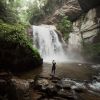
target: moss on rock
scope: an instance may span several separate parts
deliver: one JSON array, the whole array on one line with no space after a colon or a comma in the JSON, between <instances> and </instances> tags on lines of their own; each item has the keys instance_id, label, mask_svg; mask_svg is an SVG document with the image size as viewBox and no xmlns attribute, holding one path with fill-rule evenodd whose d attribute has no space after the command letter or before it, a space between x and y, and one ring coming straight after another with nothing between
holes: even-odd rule
<instances>
[{"instance_id":1,"label":"moss on rock","mask_svg":"<svg viewBox=\"0 0 100 100\"><path fill-rule=\"evenodd\" d=\"M4 23L0 23L0 48L1 46L0 51L0 66L4 68L10 69L14 71L21 71L29 69L42 64L42 60L40 56L40 55L37 50L33 48L32 43L31 43L26 31L26 26L20 25L22 24L17 24L11 25Z\"/></svg>"}]
</instances>

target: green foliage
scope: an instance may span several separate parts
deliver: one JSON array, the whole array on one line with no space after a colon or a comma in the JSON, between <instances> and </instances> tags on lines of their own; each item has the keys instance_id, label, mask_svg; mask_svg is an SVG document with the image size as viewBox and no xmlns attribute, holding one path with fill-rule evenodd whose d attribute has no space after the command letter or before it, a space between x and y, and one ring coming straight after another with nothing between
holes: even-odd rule
<instances>
[{"instance_id":1,"label":"green foliage","mask_svg":"<svg viewBox=\"0 0 100 100\"><path fill-rule=\"evenodd\" d=\"M26 52L30 52L28 53L33 55L31 56L34 56L36 60L39 60L40 58L40 56L37 50L38 49L34 49L32 43L32 42L29 36L28 35L26 29L30 26L25 22L28 20L26 20L28 17L28 11L27 13L25 8L25 10L23 10L25 1L23 0L0 0L0 40L2 41L6 41L8 43L17 44L22 47L25 48ZM24 3L21 2L24 1Z\"/></svg>"},{"instance_id":2,"label":"green foliage","mask_svg":"<svg viewBox=\"0 0 100 100\"><path fill-rule=\"evenodd\" d=\"M28 15L29 14L27 18L27 20L32 19L34 23L37 23L39 19L40 20L43 16L43 13L41 9L39 9L37 3L36 5L32 6L34 5L30 5L29 9L27 11ZM29 12L29 13L28 14L28 12Z\"/></svg>"},{"instance_id":3,"label":"green foliage","mask_svg":"<svg viewBox=\"0 0 100 100\"><path fill-rule=\"evenodd\" d=\"M37 61L38 60L40 59L40 55L37 49L35 48L30 48L34 51L33 54Z\"/></svg>"},{"instance_id":4,"label":"green foliage","mask_svg":"<svg viewBox=\"0 0 100 100\"><path fill-rule=\"evenodd\" d=\"M47 16L49 16L53 12L56 10L54 9L58 7L56 6L61 6L61 4L65 1L63 0L28 0L30 1L22 0L0 0L0 20L1 18L4 22L8 23L12 23L10 24L14 23L19 22L29 23L29 20L32 24L40 22L42 20Z\"/></svg>"},{"instance_id":5,"label":"green foliage","mask_svg":"<svg viewBox=\"0 0 100 100\"><path fill-rule=\"evenodd\" d=\"M1 18L4 22L8 23L12 23L10 24L15 23L16 23L18 19L17 12L12 9L12 5L10 5L10 1L8 0L0 0L0 20Z\"/></svg>"},{"instance_id":6,"label":"green foliage","mask_svg":"<svg viewBox=\"0 0 100 100\"><path fill-rule=\"evenodd\" d=\"M69 33L70 33L72 29L72 25L71 21L69 21L67 16L63 16L65 17L62 17L60 21L58 22L57 27L58 30L63 33L63 34L65 41L67 41L69 37Z\"/></svg>"},{"instance_id":7,"label":"green foliage","mask_svg":"<svg viewBox=\"0 0 100 100\"><path fill-rule=\"evenodd\" d=\"M40 20L41 22L41 18L42 20L45 16L45 13L43 7L46 5L47 1L48 0L39 0L35 1L33 3L29 4L29 6L27 10L27 19L28 21L30 18L30 23L35 24L39 22Z\"/></svg>"},{"instance_id":8,"label":"green foliage","mask_svg":"<svg viewBox=\"0 0 100 100\"><path fill-rule=\"evenodd\" d=\"M37 50L33 48L32 43L31 43L29 38L26 32L26 27L28 27L24 25L24 26L21 24L17 24L11 25L3 23L0 23L0 40L7 41L9 42L10 40L10 42L17 43L25 47L31 48L31 49L33 52L34 56L38 57L39 59L40 57L40 56Z\"/></svg>"},{"instance_id":9,"label":"green foliage","mask_svg":"<svg viewBox=\"0 0 100 100\"><path fill-rule=\"evenodd\" d=\"M26 35L25 30L24 26L23 26L19 24L11 25L3 23L0 23L0 36L1 40L2 38L6 40L7 41L11 41L15 42L13 41L17 42L22 43L22 44L27 41L27 35L26 37L25 33Z\"/></svg>"},{"instance_id":10,"label":"green foliage","mask_svg":"<svg viewBox=\"0 0 100 100\"><path fill-rule=\"evenodd\" d=\"M62 5L62 2L63 4L65 0L27 0L29 1L23 0L0 0L0 20L1 18L4 22L8 23L12 23L10 24L14 23L19 22L29 23L29 20L32 24L40 22L42 20L47 16L48 16L54 12L56 8Z\"/></svg>"},{"instance_id":11,"label":"green foliage","mask_svg":"<svg viewBox=\"0 0 100 100\"><path fill-rule=\"evenodd\" d=\"M30 22L31 24L35 24L40 22L42 22L40 21L45 19L45 17L47 17L52 14L55 10L56 8L57 10L57 7L61 6L65 0L37 0L35 2L34 0L34 5L32 4L30 5L28 10L26 11L30 13L28 16L29 16ZM37 2L37 1L39 2L39 7Z\"/></svg>"}]
</instances>

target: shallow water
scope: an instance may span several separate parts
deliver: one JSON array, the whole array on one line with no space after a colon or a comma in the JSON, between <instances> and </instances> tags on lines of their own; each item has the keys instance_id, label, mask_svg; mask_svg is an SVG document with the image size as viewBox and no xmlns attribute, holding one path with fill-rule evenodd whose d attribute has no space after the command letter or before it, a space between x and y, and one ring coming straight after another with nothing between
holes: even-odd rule
<instances>
[{"instance_id":1,"label":"shallow water","mask_svg":"<svg viewBox=\"0 0 100 100\"><path fill-rule=\"evenodd\" d=\"M84 64L80 63L57 63L56 70L56 76L60 78L69 78L81 81L83 82L85 80L91 81L92 83L93 76L97 75L98 69L97 69L93 67L90 66L93 64L89 64L83 63ZM23 79L27 79L31 78L33 79L36 75L40 75L39 74L44 76L46 77L50 77L52 64L48 63L44 63L42 67L38 67L28 72L22 73L18 75L19 77ZM78 94L81 99L79 100L100 100L100 95L97 95L96 92L90 91L89 90L87 91L84 92L86 93ZM34 92L33 94L35 94ZM34 100L36 100L35 98Z\"/></svg>"},{"instance_id":2,"label":"shallow water","mask_svg":"<svg viewBox=\"0 0 100 100\"><path fill-rule=\"evenodd\" d=\"M96 70L88 66L91 66L91 64L86 64L72 63L57 63L56 68L56 76L60 78L65 78L63 77L68 78L69 78L81 80L88 80L92 78L92 76L96 74ZM50 76L51 72L51 70L52 64L48 63L44 63L42 67L38 67L28 72L22 73L20 73L22 74L18 76L21 78L23 78L28 79L26 78L30 79L28 78L34 78L35 75L40 75L38 74L45 76Z\"/></svg>"}]
</instances>

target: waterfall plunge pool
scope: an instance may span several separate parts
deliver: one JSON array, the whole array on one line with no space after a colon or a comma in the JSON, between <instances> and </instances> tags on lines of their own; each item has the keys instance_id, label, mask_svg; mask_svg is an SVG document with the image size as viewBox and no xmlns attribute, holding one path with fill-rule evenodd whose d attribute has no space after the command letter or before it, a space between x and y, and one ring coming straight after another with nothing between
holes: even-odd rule
<instances>
[{"instance_id":1,"label":"waterfall plunge pool","mask_svg":"<svg viewBox=\"0 0 100 100\"><path fill-rule=\"evenodd\" d=\"M96 76L97 71L96 73L96 69L95 69L91 67L90 68L91 64L87 64L83 63L84 64L78 63L57 63L56 68L56 76L60 78L64 78L65 77L74 79L83 80L87 80L91 79L95 74ZM22 73L18 75L19 77L27 79L32 78L34 78L34 76L39 75L48 76L46 77L50 76L51 73L52 63L44 63L42 67L38 67L38 66L34 69L30 71Z\"/></svg>"},{"instance_id":2,"label":"waterfall plunge pool","mask_svg":"<svg viewBox=\"0 0 100 100\"><path fill-rule=\"evenodd\" d=\"M98 88L98 84L100 85L100 81L99 83L96 84L96 82L93 83L92 81L93 77L97 75L97 73L100 73L100 69L99 69L92 67L91 68L92 64L88 64L76 63L57 63L56 76L60 78L68 78L73 80L73 79L83 82L87 80L88 81L90 81L89 86L90 86L90 90L86 91L85 92L85 93L80 94L80 97L84 99L85 100L100 100L100 95L97 94L99 94L98 90L96 93L94 89L98 89L96 90L100 89ZM38 67L35 69L31 70L31 71L19 74L18 77L24 79L32 79L37 75L41 75L47 77L52 77L50 76L51 70L51 66L53 66L49 63L44 63L42 67ZM76 82L77 84L77 81Z\"/></svg>"}]
</instances>

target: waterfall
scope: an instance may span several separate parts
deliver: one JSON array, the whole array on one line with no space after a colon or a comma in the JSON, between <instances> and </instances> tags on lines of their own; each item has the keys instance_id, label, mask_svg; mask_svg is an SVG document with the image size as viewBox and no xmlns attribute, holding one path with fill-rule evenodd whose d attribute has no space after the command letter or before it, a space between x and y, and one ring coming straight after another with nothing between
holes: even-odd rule
<instances>
[{"instance_id":1,"label":"waterfall","mask_svg":"<svg viewBox=\"0 0 100 100\"><path fill-rule=\"evenodd\" d=\"M52 60L56 60L56 62L84 62L84 59L82 55L82 49L81 40L82 42L81 34L78 32L76 32L76 29L71 33L70 34L67 47L66 48L62 48L64 47L62 42L59 39L58 35L55 30L56 30L55 26L50 25L46 25L34 26L33 24L33 43L35 48L37 48L40 53L41 56L45 62L52 62Z\"/></svg>"},{"instance_id":2,"label":"waterfall","mask_svg":"<svg viewBox=\"0 0 100 100\"><path fill-rule=\"evenodd\" d=\"M46 25L41 25L39 26L33 26L33 38L34 42L33 40L34 47L36 47L39 51L42 57L45 62L52 62L50 61L55 60L57 62L62 62L67 61L67 58L63 48L62 44L59 40L58 35L55 30L56 28L54 26Z\"/></svg>"}]
</instances>

